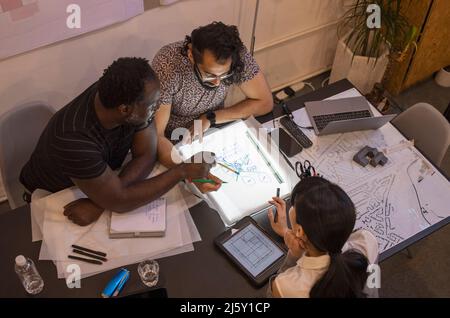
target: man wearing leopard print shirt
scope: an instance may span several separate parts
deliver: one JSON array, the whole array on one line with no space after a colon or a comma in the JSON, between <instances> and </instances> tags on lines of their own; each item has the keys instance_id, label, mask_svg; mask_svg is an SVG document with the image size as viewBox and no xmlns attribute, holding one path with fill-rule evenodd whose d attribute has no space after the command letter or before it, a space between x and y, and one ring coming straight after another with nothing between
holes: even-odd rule
<instances>
[{"instance_id":1,"label":"man wearing leopard print shirt","mask_svg":"<svg viewBox=\"0 0 450 318\"><path fill-rule=\"evenodd\" d=\"M178 141L177 136L172 136L172 132L177 128L182 127L190 130L192 138L215 125L249 117L263 115L271 111L273 107L273 102L271 93L265 78L255 60L247 50L240 39L236 26L226 25L221 22L214 22L208 25L195 29L183 42L176 42L162 47L153 59L152 66L159 78L161 88L158 111L155 118L158 137L158 158L161 163L169 168L175 164L171 158L173 143ZM224 109L224 101L227 93L232 85L237 85L245 95L247 99ZM211 179L217 181L214 185L209 183L197 185L202 192L216 191L221 185L221 180L210 174ZM201 129L194 131L194 120L201 120Z\"/></svg>"}]
</instances>

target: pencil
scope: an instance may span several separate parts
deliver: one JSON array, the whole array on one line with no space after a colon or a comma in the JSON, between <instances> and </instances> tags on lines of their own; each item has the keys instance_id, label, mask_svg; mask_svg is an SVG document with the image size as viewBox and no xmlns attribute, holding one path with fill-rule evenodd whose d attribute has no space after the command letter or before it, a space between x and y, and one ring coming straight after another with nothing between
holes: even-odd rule
<instances>
[{"instance_id":1,"label":"pencil","mask_svg":"<svg viewBox=\"0 0 450 318\"><path fill-rule=\"evenodd\" d=\"M71 259L77 260L93 264L101 265L104 264L100 261L88 259L75 256L69 255L68 258Z\"/></svg>"},{"instance_id":2,"label":"pencil","mask_svg":"<svg viewBox=\"0 0 450 318\"><path fill-rule=\"evenodd\" d=\"M274 209L274 222L277 222L278 218L278 212L275 206ZM276 195L276 197L279 197L280 195L280 188L277 188Z\"/></svg>"},{"instance_id":3,"label":"pencil","mask_svg":"<svg viewBox=\"0 0 450 318\"><path fill-rule=\"evenodd\" d=\"M223 167L229 170L238 175L239 175L239 172L224 164L219 162L216 163Z\"/></svg>"}]
</instances>

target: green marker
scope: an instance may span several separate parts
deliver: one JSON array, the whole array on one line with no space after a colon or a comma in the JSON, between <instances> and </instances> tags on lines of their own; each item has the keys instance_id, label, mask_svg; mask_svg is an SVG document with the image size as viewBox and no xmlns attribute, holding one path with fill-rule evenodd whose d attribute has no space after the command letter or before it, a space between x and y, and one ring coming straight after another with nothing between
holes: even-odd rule
<instances>
[{"instance_id":1,"label":"green marker","mask_svg":"<svg viewBox=\"0 0 450 318\"><path fill-rule=\"evenodd\" d=\"M216 184L216 182L214 180L210 179L193 179L192 182L203 183L207 183ZM228 182L222 181L222 183L226 183Z\"/></svg>"}]
</instances>

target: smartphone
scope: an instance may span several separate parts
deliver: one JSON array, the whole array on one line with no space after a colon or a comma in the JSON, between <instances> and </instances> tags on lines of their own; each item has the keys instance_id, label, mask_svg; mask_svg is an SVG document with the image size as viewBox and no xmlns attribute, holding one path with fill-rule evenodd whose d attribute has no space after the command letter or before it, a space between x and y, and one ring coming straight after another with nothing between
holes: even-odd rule
<instances>
[{"instance_id":1,"label":"smartphone","mask_svg":"<svg viewBox=\"0 0 450 318\"><path fill-rule=\"evenodd\" d=\"M278 146L281 151L289 158L294 156L301 152L303 150L302 146L297 143L284 129L280 128L279 128L272 131L271 136L272 138Z\"/></svg>"},{"instance_id":2,"label":"smartphone","mask_svg":"<svg viewBox=\"0 0 450 318\"><path fill-rule=\"evenodd\" d=\"M123 298L168 298L167 292L165 288L158 288L156 289L149 290L142 292L137 292L130 294L122 296L120 297Z\"/></svg>"}]
</instances>

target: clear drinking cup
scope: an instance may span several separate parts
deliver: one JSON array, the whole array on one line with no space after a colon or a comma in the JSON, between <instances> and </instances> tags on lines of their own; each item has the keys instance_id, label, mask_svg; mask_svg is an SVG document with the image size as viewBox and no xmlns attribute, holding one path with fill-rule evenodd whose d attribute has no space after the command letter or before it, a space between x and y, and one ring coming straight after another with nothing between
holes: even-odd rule
<instances>
[{"instance_id":1,"label":"clear drinking cup","mask_svg":"<svg viewBox=\"0 0 450 318\"><path fill-rule=\"evenodd\" d=\"M159 266L158 262L154 260L149 259L143 261L139 263L138 268L138 272L142 282L146 285L146 286L151 287L155 286L158 282L159 276Z\"/></svg>"}]
</instances>

